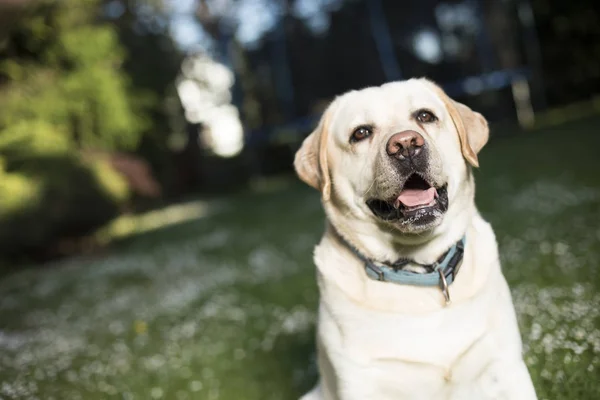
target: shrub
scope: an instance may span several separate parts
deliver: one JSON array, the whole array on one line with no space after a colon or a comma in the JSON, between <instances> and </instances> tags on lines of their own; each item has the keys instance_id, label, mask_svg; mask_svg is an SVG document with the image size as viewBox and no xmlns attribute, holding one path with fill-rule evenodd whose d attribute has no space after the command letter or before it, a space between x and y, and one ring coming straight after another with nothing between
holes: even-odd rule
<instances>
[{"instance_id":1,"label":"shrub","mask_svg":"<svg viewBox=\"0 0 600 400\"><path fill-rule=\"evenodd\" d=\"M0 218L23 211L34 206L40 198L41 186L39 182L32 178L16 173L7 173L5 170L5 161L0 157Z\"/></svg>"},{"instance_id":2,"label":"shrub","mask_svg":"<svg viewBox=\"0 0 600 400\"><path fill-rule=\"evenodd\" d=\"M4 256L29 255L52 248L61 238L70 238L88 234L115 217L119 212L121 206L128 198L128 189L122 178L103 161L85 162L78 157L71 154L57 156L37 157L19 165L18 173L3 173L11 179L3 179L0 185L0 198L7 198L7 204L25 206L19 207L5 208L6 212L0 214L0 253Z\"/></svg>"},{"instance_id":3,"label":"shrub","mask_svg":"<svg viewBox=\"0 0 600 400\"><path fill-rule=\"evenodd\" d=\"M9 125L0 131L0 153L4 156L5 160L9 160L13 163L20 160L24 161L33 157L64 156L73 151L73 147L64 133L57 128L50 124L41 120L34 120L30 121L25 120Z\"/></svg>"},{"instance_id":4,"label":"shrub","mask_svg":"<svg viewBox=\"0 0 600 400\"><path fill-rule=\"evenodd\" d=\"M101 189L110 200L118 204L122 204L128 200L130 196L130 192L128 184L124 177L112 168L108 161L104 160L96 160L91 163L90 168Z\"/></svg>"}]
</instances>

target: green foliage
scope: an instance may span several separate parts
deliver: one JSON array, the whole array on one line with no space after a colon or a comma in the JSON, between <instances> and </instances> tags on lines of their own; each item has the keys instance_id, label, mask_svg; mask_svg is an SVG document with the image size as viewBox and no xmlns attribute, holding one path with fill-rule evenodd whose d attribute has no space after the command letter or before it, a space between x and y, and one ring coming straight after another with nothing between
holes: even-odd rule
<instances>
[{"instance_id":1,"label":"green foliage","mask_svg":"<svg viewBox=\"0 0 600 400\"><path fill-rule=\"evenodd\" d=\"M102 161L92 163L84 162L72 155L34 157L20 164L18 173L5 173L0 184L0 198L6 201L5 213L0 213L0 254L8 256L46 249L55 245L60 238L73 237L88 234L117 215L121 203L128 198L128 190L121 177Z\"/></svg>"},{"instance_id":2,"label":"green foliage","mask_svg":"<svg viewBox=\"0 0 600 400\"><path fill-rule=\"evenodd\" d=\"M172 195L178 188L175 176L176 160L173 156L168 140L174 131L180 131L185 121L184 114L176 92L174 82L180 71L183 55L170 35L168 20L170 9L163 0L145 0L141 8L139 0L121 0L124 10L121 15L110 19L111 24L116 28L119 38L127 53L122 64L122 71L129 76L131 86L138 95L133 101L135 105L143 105L148 112L148 124L135 153L149 163L155 176L160 183L166 196ZM102 0L108 4L111 0Z\"/></svg>"},{"instance_id":3,"label":"green foliage","mask_svg":"<svg viewBox=\"0 0 600 400\"><path fill-rule=\"evenodd\" d=\"M5 46L0 48L0 154L0 254L4 255L46 248L61 239L89 233L115 216L123 203L129 199L129 189L125 180L104 161L83 161L80 150L136 150L146 127L146 108L149 103L149 96L133 92L128 78L121 68L125 55L116 27L99 22L99 0L44 0L39 2L15 23Z\"/></svg>"},{"instance_id":4,"label":"green foliage","mask_svg":"<svg viewBox=\"0 0 600 400\"><path fill-rule=\"evenodd\" d=\"M0 78L4 77L7 81L0 89L0 114L1 140L15 131L14 125L26 122L40 121L51 126L75 146L81 148L134 149L146 124L141 111L134 104L127 77L119 70L125 56L114 27L96 24L97 4L92 0L44 1L18 24L13 35L15 39L5 52L12 56L0 64Z\"/></svg>"},{"instance_id":5,"label":"green foliage","mask_svg":"<svg viewBox=\"0 0 600 400\"><path fill-rule=\"evenodd\" d=\"M34 157L57 155L64 155L72 151L73 147L64 133L58 130L50 124L42 120L30 121L24 120L22 121L17 121L3 130L0 130L0 152L13 161L26 159Z\"/></svg>"},{"instance_id":6,"label":"green foliage","mask_svg":"<svg viewBox=\"0 0 600 400\"><path fill-rule=\"evenodd\" d=\"M90 169L104 194L108 198L117 204L123 203L129 199L130 193L127 182L124 177L113 169L108 162L102 160L92 162Z\"/></svg>"},{"instance_id":7,"label":"green foliage","mask_svg":"<svg viewBox=\"0 0 600 400\"><path fill-rule=\"evenodd\" d=\"M7 173L5 170L5 164L2 158L0 158L0 219L4 216L13 214L25 210L33 204L37 202L40 196L41 187L38 181L32 178L16 173Z\"/></svg>"}]
</instances>

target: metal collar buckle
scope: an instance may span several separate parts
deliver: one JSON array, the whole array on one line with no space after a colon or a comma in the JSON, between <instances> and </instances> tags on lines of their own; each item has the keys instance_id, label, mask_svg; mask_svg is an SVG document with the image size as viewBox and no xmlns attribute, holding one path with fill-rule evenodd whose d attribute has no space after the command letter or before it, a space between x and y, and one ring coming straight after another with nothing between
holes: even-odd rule
<instances>
[{"instance_id":1,"label":"metal collar buckle","mask_svg":"<svg viewBox=\"0 0 600 400\"><path fill-rule=\"evenodd\" d=\"M438 273L440 278L440 288L443 294L445 299L446 305L450 305L451 304L451 300L449 292L449 286L448 284L442 268L437 268Z\"/></svg>"}]
</instances>

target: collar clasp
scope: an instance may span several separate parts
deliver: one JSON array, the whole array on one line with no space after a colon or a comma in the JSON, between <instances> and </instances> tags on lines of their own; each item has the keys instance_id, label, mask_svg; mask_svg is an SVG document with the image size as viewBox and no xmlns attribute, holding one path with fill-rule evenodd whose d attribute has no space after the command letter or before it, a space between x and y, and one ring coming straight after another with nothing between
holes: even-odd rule
<instances>
[{"instance_id":1,"label":"collar clasp","mask_svg":"<svg viewBox=\"0 0 600 400\"><path fill-rule=\"evenodd\" d=\"M442 268L438 268L437 270L440 278L439 282L440 284L440 288L443 294L445 299L446 305L450 305L451 304L451 300L449 290L449 286L445 276Z\"/></svg>"}]
</instances>

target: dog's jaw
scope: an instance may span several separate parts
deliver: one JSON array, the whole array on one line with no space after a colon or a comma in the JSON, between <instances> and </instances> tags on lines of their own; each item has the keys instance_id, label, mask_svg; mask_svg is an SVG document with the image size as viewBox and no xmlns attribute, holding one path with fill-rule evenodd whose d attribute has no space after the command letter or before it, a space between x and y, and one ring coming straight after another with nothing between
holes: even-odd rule
<instances>
[{"instance_id":1,"label":"dog's jaw","mask_svg":"<svg viewBox=\"0 0 600 400\"><path fill-rule=\"evenodd\" d=\"M347 240L368 256L374 259L394 260L402 257L406 257L425 262L433 262L431 252L422 252L424 248L439 249L440 254L450 245L460 239L465 232L475 209L474 196L474 183L472 177L458 183L460 187L453 187L453 180L447 185L447 211L439 218L429 225L423 224L420 229L411 230L415 225L401 226L402 221L386 221L375 216L366 203L364 199L358 199L354 202L349 203L342 200L338 195L334 184L331 200L323 204L328 221L338 232L342 232Z\"/></svg>"},{"instance_id":2,"label":"dog's jaw","mask_svg":"<svg viewBox=\"0 0 600 400\"><path fill-rule=\"evenodd\" d=\"M383 190L375 190L363 201L370 210L373 218L382 224L382 229L394 229L403 234L423 234L434 229L441 223L449 205L448 190L446 179L440 176L432 177L428 169L424 172L412 171L408 173L388 169L388 181Z\"/></svg>"}]
</instances>

